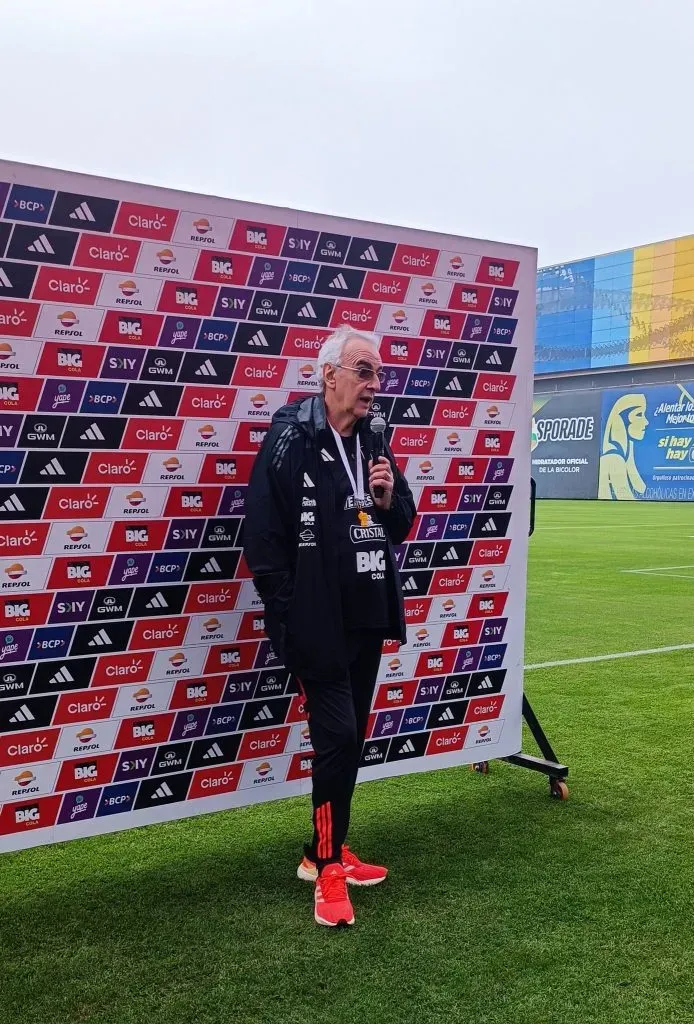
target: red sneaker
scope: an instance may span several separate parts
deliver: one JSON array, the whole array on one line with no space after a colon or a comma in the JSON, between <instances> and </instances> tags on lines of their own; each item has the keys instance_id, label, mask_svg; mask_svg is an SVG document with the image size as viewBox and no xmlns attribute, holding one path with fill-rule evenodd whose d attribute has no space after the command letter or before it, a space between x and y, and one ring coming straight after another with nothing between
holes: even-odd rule
<instances>
[{"instance_id":1,"label":"red sneaker","mask_svg":"<svg viewBox=\"0 0 694 1024\"><path fill-rule=\"evenodd\" d=\"M353 908L347 893L345 869L339 863L330 863L323 868L315 883L315 901L314 914L315 920L318 924L334 927L342 925L353 925L355 920Z\"/></svg>"},{"instance_id":2,"label":"red sneaker","mask_svg":"<svg viewBox=\"0 0 694 1024\"><path fill-rule=\"evenodd\" d=\"M387 868L362 862L350 849L346 844L342 849L342 864L349 884L364 886L376 885L384 881L388 873ZM316 864L304 856L297 870L297 875L301 880L314 881L318 876Z\"/></svg>"}]
</instances>

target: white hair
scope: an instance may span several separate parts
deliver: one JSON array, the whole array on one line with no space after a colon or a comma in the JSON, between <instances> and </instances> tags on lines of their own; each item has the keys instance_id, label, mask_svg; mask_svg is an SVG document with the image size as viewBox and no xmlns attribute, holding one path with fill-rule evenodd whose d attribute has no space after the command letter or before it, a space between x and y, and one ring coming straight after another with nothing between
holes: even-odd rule
<instances>
[{"instance_id":1,"label":"white hair","mask_svg":"<svg viewBox=\"0 0 694 1024\"><path fill-rule=\"evenodd\" d=\"M325 389L323 369L328 364L335 365L340 362L342 354L347 343L353 339L362 340L372 345L378 350L380 343L380 337L373 333L357 330L344 323L326 338L318 354L316 365L316 374L323 389Z\"/></svg>"}]
</instances>

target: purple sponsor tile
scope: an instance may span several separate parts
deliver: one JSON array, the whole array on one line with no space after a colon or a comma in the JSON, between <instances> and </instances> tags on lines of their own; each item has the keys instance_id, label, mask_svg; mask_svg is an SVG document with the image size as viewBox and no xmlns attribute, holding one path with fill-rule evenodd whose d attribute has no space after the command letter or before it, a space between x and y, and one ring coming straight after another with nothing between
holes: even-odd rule
<instances>
[{"instance_id":1,"label":"purple sponsor tile","mask_svg":"<svg viewBox=\"0 0 694 1024\"><path fill-rule=\"evenodd\" d=\"M10 187L9 183L0 182L0 210L2 210Z\"/></svg>"},{"instance_id":2,"label":"purple sponsor tile","mask_svg":"<svg viewBox=\"0 0 694 1024\"><path fill-rule=\"evenodd\" d=\"M287 265L285 260L277 259L273 259L261 256L255 258L253 266L247 283L252 286L263 288L279 288L282 282L285 270Z\"/></svg>"},{"instance_id":3,"label":"purple sponsor tile","mask_svg":"<svg viewBox=\"0 0 694 1024\"><path fill-rule=\"evenodd\" d=\"M156 752L156 747L126 750L121 752L118 764L114 775L113 782L119 782L131 779L144 777L149 775Z\"/></svg>"},{"instance_id":4,"label":"purple sponsor tile","mask_svg":"<svg viewBox=\"0 0 694 1024\"><path fill-rule=\"evenodd\" d=\"M508 482L514 462L513 458L492 458L485 476L485 481L489 483L504 483Z\"/></svg>"},{"instance_id":5,"label":"purple sponsor tile","mask_svg":"<svg viewBox=\"0 0 694 1024\"><path fill-rule=\"evenodd\" d=\"M463 490L459 504L459 510L463 510L472 511L478 509L482 510L488 489L485 485L466 485Z\"/></svg>"},{"instance_id":6,"label":"purple sponsor tile","mask_svg":"<svg viewBox=\"0 0 694 1024\"><path fill-rule=\"evenodd\" d=\"M56 824L68 824L89 819L95 816L102 791L101 787L77 792L67 793L64 797Z\"/></svg>"},{"instance_id":7,"label":"purple sponsor tile","mask_svg":"<svg viewBox=\"0 0 694 1024\"><path fill-rule=\"evenodd\" d=\"M200 708L202 709L182 710L177 714L170 738L174 740L193 739L198 738L204 735L205 728L210 712L209 708Z\"/></svg>"},{"instance_id":8,"label":"purple sponsor tile","mask_svg":"<svg viewBox=\"0 0 694 1024\"><path fill-rule=\"evenodd\" d=\"M398 732L404 709L389 711L382 711L377 714L372 734L372 738L379 738L396 734Z\"/></svg>"},{"instance_id":9,"label":"purple sponsor tile","mask_svg":"<svg viewBox=\"0 0 694 1024\"><path fill-rule=\"evenodd\" d=\"M409 373L409 367L393 366L384 367L385 379L381 387L382 394L403 394Z\"/></svg>"},{"instance_id":10,"label":"purple sponsor tile","mask_svg":"<svg viewBox=\"0 0 694 1024\"><path fill-rule=\"evenodd\" d=\"M480 316L468 314L463 330L462 335L463 340L470 340L478 342L482 342L486 340L490 330L492 322L492 317L488 316Z\"/></svg>"},{"instance_id":11,"label":"purple sponsor tile","mask_svg":"<svg viewBox=\"0 0 694 1024\"><path fill-rule=\"evenodd\" d=\"M417 540L438 540L443 538L448 517L446 514L429 514L427 513L422 515L421 521L418 529Z\"/></svg>"},{"instance_id":12,"label":"purple sponsor tile","mask_svg":"<svg viewBox=\"0 0 694 1024\"><path fill-rule=\"evenodd\" d=\"M426 366L445 367L449 357L451 349L451 342L444 340L427 340L422 351L421 363Z\"/></svg>"},{"instance_id":13,"label":"purple sponsor tile","mask_svg":"<svg viewBox=\"0 0 694 1024\"><path fill-rule=\"evenodd\" d=\"M15 446L23 418L23 415L13 414L0 414L0 448L7 448Z\"/></svg>"},{"instance_id":14,"label":"purple sponsor tile","mask_svg":"<svg viewBox=\"0 0 694 1024\"><path fill-rule=\"evenodd\" d=\"M514 335L518 320L516 319L507 319L503 317L494 317L493 324L489 338L489 342L509 344L513 342Z\"/></svg>"},{"instance_id":15,"label":"purple sponsor tile","mask_svg":"<svg viewBox=\"0 0 694 1024\"><path fill-rule=\"evenodd\" d=\"M201 320L198 318L167 316L161 334L157 343L158 347L162 347L182 349L193 349L201 326Z\"/></svg>"},{"instance_id":16,"label":"purple sponsor tile","mask_svg":"<svg viewBox=\"0 0 694 1024\"><path fill-rule=\"evenodd\" d=\"M513 314L519 290L511 289L495 288L492 297L490 308L491 312L510 316Z\"/></svg>"},{"instance_id":17,"label":"purple sponsor tile","mask_svg":"<svg viewBox=\"0 0 694 1024\"><path fill-rule=\"evenodd\" d=\"M133 380L137 379L146 354L146 350L115 346L109 346L105 360L101 370L100 377L104 377L125 380Z\"/></svg>"},{"instance_id":18,"label":"purple sponsor tile","mask_svg":"<svg viewBox=\"0 0 694 1024\"><path fill-rule=\"evenodd\" d=\"M48 622L52 623L66 623L86 621L95 592L94 590L85 591L72 590L56 592Z\"/></svg>"},{"instance_id":19,"label":"purple sponsor tile","mask_svg":"<svg viewBox=\"0 0 694 1024\"><path fill-rule=\"evenodd\" d=\"M12 628L0 633L0 664L5 664L26 661L34 629L17 630ZM5 601L9 604L10 596L5 594ZM21 600L21 595L17 595L17 600Z\"/></svg>"},{"instance_id":20,"label":"purple sponsor tile","mask_svg":"<svg viewBox=\"0 0 694 1024\"><path fill-rule=\"evenodd\" d=\"M467 647L460 650L457 657L454 671L455 673L476 671L483 651L483 647Z\"/></svg>"},{"instance_id":21,"label":"purple sponsor tile","mask_svg":"<svg viewBox=\"0 0 694 1024\"><path fill-rule=\"evenodd\" d=\"M498 618L494 619L489 619L484 621L481 637L480 638L481 642L489 643L491 641L500 641L503 639L508 620L507 618Z\"/></svg>"},{"instance_id":22,"label":"purple sponsor tile","mask_svg":"<svg viewBox=\"0 0 694 1024\"><path fill-rule=\"evenodd\" d=\"M251 697L257 684L259 676L259 672L253 672L249 673L238 673L229 676L222 698L222 703L226 703L240 699L247 699Z\"/></svg>"},{"instance_id":23,"label":"purple sponsor tile","mask_svg":"<svg viewBox=\"0 0 694 1024\"><path fill-rule=\"evenodd\" d=\"M38 411L45 412L56 412L73 413L78 411L87 381L74 380L64 381L46 380L38 407Z\"/></svg>"},{"instance_id":24,"label":"purple sponsor tile","mask_svg":"<svg viewBox=\"0 0 694 1024\"><path fill-rule=\"evenodd\" d=\"M394 552L396 565L399 571L402 567L402 566L406 550L406 546L403 544L394 547Z\"/></svg>"},{"instance_id":25,"label":"purple sponsor tile","mask_svg":"<svg viewBox=\"0 0 694 1024\"><path fill-rule=\"evenodd\" d=\"M414 699L415 704L419 704L434 703L438 701L445 683L445 677L436 677L427 679L420 679Z\"/></svg>"},{"instance_id":26,"label":"purple sponsor tile","mask_svg":"<svg viewBox=\"0 0 694 1024\"><path fill-rule=\"evenodd\" d=\"M487 645L484 649L479 665L480 670L486 670L499 668L502 666L507 647L507 644L496 644L492 645Z\"/></svg>"},{"instance_id":27,"label":"purple sponsor tile","mask_svg":"<svg viewBox=\"0 0 694 1024\"><path fill-rule=\"evenodd\" d=\"M145 582L149 566L152 559L152 553L141 553L137 554L123 554L116 556L109 580L109 585L136 584Z\"/></svg>"},{"instance_id":28,"label":"purple sponsor tile","mask_svg":"<svg viewBox=\"0 0 694 1024\"><path fill-rule=\"evenodd\" d=\"M245 499L247 487L243 486L236 487L228 486L224 490L220 507L218 512L218 516L243 515Z\"/></svg>"},{"instance_id":29,"label":"purple sponsor tile","mask_svg":"<svg viewBox=\"0 0 694 1024\"><path fill-rule=\"evenodd\" d=\"M281 254L284 257L301 257L309 260L312 258L318 237L318 232L313 230L296 228L288 228Z\"/></svg>"},{"instance_id":30,"label":"purple sponsor tile","mask_svg":"<svg viewBox=\"0 0 694 1024\"><path fill-rule=\"evenodd\" d=\"M205 526L205 522L198 522L187 519L171 520L164 548L170 550L181 549L186 550L199 547L202 534Z\"/></svg>"},{"instance_id":31,"label":"purple sponsor tile","mask_svg":"<svg viewBox=\"0 0 694 1024\"><path fill-rule=\"evenodd\" d=\"M275 653L271 645L269 640L264 640L260 643L254 666L256 669L282 667L282 662Z\"/></svg>"},{"instance_id":32,"label":"purple sponsor tile","mask_svg":"<svg viewBox=\"0 0 694 1024\"><path fill-rule=\"evenodd\" d=\"M214 309L213 316L231 319L246 319L250 312L251 303L254 292L248 289L227 287L222 287Z\"/></svg>"}]
</instances>

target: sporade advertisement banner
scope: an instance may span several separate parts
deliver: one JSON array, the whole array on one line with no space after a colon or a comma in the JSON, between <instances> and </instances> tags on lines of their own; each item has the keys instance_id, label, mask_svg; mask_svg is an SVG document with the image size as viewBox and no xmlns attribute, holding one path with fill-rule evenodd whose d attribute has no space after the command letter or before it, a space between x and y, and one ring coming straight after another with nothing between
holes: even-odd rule
<instances>
[{"instance_id":1,"label":"sporade advertisement banner","mask_svg":"<svg viewBox=\"0 0 694 1024\"><path fill-rule=\"evenodd\" d=\"M597 498L601 412L601 391L580 391L534 396L531 450L532 475L536 481L538 498L593 499Z\"/></svg>"},{"instance_id":2,"label":"sporade advertisement banner","mask_svg":"<svg viewBox=\"0 0 694 1024\"><path fill-rule=\"evenodd\" d=\"M312 756L302 703L264 635L262 613L238 543L250 470L273 413L290 399L318 391L314 357L330 329L344 323L378 333L387 377L373 410L386 417L391 447L413 490L419 511L408 541L397 549L408 620L408 643L385 645L359 778L367 780L503 756L520 749L536 258L535 250L221 199L0 161L0 852L308 792Z\"/></svg>"}]
</instances>

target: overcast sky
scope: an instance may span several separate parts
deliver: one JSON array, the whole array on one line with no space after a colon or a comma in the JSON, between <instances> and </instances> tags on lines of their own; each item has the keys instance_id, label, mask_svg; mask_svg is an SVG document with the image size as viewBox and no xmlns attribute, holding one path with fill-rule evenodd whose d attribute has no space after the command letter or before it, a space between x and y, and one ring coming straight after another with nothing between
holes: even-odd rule
<instances>
[{"instance_id":1,"label":"overcast sky","mask_svg":"<svg viewBox=\"0 0 694 1024\"><path fill-rule=\"evenodd\" d=\"M537 246L541 265L690 233L694 229L692 101L694 6L689 0L380 0L2 0L2 157L229 197Z\"/></svg>"}]
</instances>

